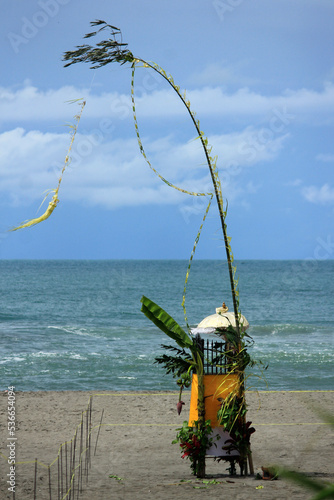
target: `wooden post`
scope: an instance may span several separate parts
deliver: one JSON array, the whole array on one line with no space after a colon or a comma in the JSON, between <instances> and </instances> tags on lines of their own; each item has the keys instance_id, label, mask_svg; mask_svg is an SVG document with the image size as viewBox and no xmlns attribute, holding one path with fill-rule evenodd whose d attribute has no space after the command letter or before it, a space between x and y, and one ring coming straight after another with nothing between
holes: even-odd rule
<instances>
[{"instance_id":1,"label":"wooden post","mask_svg":"<svg viewBox=\"0 0 334 500\"><path fill-rule=\"evenodd\" d=\"M250 471L250 475L254 475L254 469L252 455L252 453L251 450L248 456L249 467Z\"/></svg>"}]
</instances>

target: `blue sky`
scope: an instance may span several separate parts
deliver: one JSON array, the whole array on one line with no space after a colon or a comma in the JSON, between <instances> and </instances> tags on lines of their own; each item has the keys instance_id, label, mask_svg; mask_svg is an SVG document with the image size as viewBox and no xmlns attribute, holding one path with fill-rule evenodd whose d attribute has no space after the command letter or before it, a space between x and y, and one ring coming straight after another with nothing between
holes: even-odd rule
<instances>
[{"instance_id":1,"label":"blue sky","mask_svg":"<svg viewBox=\"0 0 334 500\"><path fill-rule=\"evenodd\" d=\"M123 39L136 56L159 64L184 89L218 160L224 198L228 200L227 232L232 236L232 249L237 259L333 259L334 249L333 219L334 211L334 36L333 27L334 3L330 0L211 0L160 1L156 0L89 1L84 0L12 0L1 5L0 154L0 258L161 259L188 259L206 207L206 201L179 193L162 183L148 167L138 149L131 111L129 67L112 65L92 71L86 63L63 68L62 54L83 42L82 36L91 30L90 22L100 18L122 29ZM137 117L145 150L153 166L169 181L183 188L198 191L211 191L212 187L203 155L188 116L167 84L146 69L136 71ZM9 228L44 211L48 203L39 209L46 191L56 187L70 139L68 126L79 107L66 101L84 97L87 102L72 151L72 162L65 172L59 192L60 203L48 220L32 228L10 233ZM225 258L217 209L214 203L206 221L197 251L197 259Z\"/></svg>"}]
</instances>

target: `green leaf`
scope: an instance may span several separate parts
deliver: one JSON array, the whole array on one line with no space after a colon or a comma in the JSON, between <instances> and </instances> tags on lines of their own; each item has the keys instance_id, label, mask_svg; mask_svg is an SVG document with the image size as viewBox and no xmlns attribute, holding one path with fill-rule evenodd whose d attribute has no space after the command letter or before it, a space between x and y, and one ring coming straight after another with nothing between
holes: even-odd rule
<instances>
[{"instance_id":1,"label":"green leaf","mask_svg":"<svg viewBox=\"0 0 334 500\"><path fill-rule=\"evenodd\" d=\"M331 485L324 486L324 489L314 497L313 496L312 500L316 500L333 499L334 497L334 484L329 484Z\"/></svg>"},{"instance_id":2,"label":"green leaf","mask_svg":"<svg viewBox=\"0 0 334 500\"><path fill-rule=\"evenodd\" d=\"M141 311L161 330L165 333L171 338L176 341L179 346L183 348L188 348L192 349L194 345L192 340L189 336L173 318L165 311L159 306L155 303L143 295L141 299L142 305Z\"/></svg>"},{"instance_id":3,"label":"green leaf","mask_svg":"<svg viewBox=\"0 0 334 500\"><path fill-rule=\"evenodd\" d=\"M322 492L324 489L324 485L318 481L312 479L308 477L304 474L296 471L291 471L284 469L279 470L280 475L297 483L318 492Z\"/></svg>"}]
</instances>

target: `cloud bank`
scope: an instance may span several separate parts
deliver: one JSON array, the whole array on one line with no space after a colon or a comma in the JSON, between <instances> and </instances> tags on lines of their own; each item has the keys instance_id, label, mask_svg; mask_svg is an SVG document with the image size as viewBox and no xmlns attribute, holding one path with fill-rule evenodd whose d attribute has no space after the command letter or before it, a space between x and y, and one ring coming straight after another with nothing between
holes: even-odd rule
<instances>
[{"instance_id":1,"label":"cloud bank","mask_svg":"<svg viewBox=\"0 0 334 500\"><path fill-rule=\"evenodd\" d=\"M135 138L116 138L108 141L103 135L78 133L72 151L70 164L65 172L59 194L59 198L87 204L103 206L108 209L146 204L175 204L185 200L185 195L167 186L154 173L141 155ZM24 205L43 198L43 193L56 187L70 139L68 134L44 133L40 131L27 131L21 127L0 134L0 189L3 201L15 206ZM234 185L241 171L261 162L269 162L276 158L288 137L287 135L267 135L263 141L263 130L249 127L238 133L216 135L208 138L219 158L218 164L226 195L230 197L236 193ZM212 185L201 146L197 139L182 143L172 136L166 136L157 140L143 139L144 146L151 163L166 179L182 189L198 192L212 191Z\"/></svg>"},{"instance_id":2,"label":"cloud bank","mask_svg":"<svg viewBox=\"0 0 334 500\"><path fill-rule=\"evenodd\" d=\"M233 93L228 93L220 87L206 87L187 91L187 96L198 116L227 117L233 118L243 116L266 119L281 120L282 125L287 125L295 120L304 121L312 124L315 116L333 121L334 101L334 85L328 81L321 90L306 89L286 90L281 94L269 96L251 90L247 87L241 88ZM0 87L0 119L3 124L14 121L31 121L57 119L62 120L69 115L67 101L84 97L87 101L85 113L86 118L100 118L108 116L112 118L123 119L131 115L132 107L130 95L117 92L104 92L97 94L86 88L76 88L72 86L64 86L60 88L42 91L28 83L23 87L16 90ZM173 91L168 89L158 89L146 92L142 87L137 99L137 108L142 118L148 118L160 116L167 118L184 115L185 111L179 100Z\"/></svg>"}]
</instances>

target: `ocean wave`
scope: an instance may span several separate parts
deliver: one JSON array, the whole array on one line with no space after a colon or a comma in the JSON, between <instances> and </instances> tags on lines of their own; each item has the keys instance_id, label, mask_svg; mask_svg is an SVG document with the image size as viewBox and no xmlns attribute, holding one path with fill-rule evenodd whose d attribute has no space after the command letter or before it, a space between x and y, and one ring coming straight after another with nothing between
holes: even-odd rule
<instances>
[{"instance_id":1,"label":"ocean wave","mask_svg":"<svg viewBox=\"0 0 334 500\"><path fill-rule=\"evenodd\" d=\"M50 325L47 326L48 329L52 329L59 330L59 331L73 335L83 336L95 338L100 338L104 339L106 337L97 333L96 329L92 330L90 330L84 327L72 326Z\"/></svg>"},{"instance_id":2,"label":"ocean wave","mask_svg":"<svg viewBox=\"0 0 334 500\"><path fill-rule=\"evenodd\" d=\"M0 380L7 382L8 378L22 390L105 389L175 389L175 380L154 363L154 358L165 351L159 347L169 341L140 311L139 299L142 292L154 299L182 325L185 321L177 297L182 290L188 262L171 261L84 262L80 261L28 262L1 262L0 285L3 291L0 311ZM332 361L334 322L332 309L334 261L318 262L317 273L298 273L298 286L281 288L282 276L293 278L297 264L289 262L242 262L242 274L240 282L241 308L251 325L248 331L256 343L248 349L251 356L270 363L266 374L271 388L300 389L329 389L333 386ZM229 292L228 284L224 285L218 268L227 268L224 262L194 261L187 297L188 319L196 324L215 309L217 297ZM117 303L112 301L109 289L115 290L118 282L121 286L117 290ZM210 287L204 286L209 277ZM161 288L161 281L168 285Z\"/></svg>"},{"instance_id":3,"label":"ocean wave","mask_svg":"<svg viewBox=\"0 0 334 500\"><path fill-rule=\"evenodd\" d=\"M54 352L38 351L40 352L27 353L16 355L6 356L0 361L0 365L10 363L28 363L34 360L52 359L53 358L59 360L65 360L70 359L86 361L88 358L84 355L79 353L71 352L64 352L62 351L58 352ZM98 356L96 352L91 355Z\"/></svg>"},{"instance_id":4,"label":"ocean wave","mask_svg":"<svg viewBox=\"0 0 334 500\"><path fill-rule=\"evenodd\" d=\"M61 353L55 352L47 352L42 351L38 352L32 353L27 353L27 357L38 358L42 358L47 357L45 358L56 357L62 354Z\"/></svg>"},{"instance_id":5,"label":"ocean wave","mask_svg":"<svg viewBox=\"0 0 334 500\"><path fill-rule=\"evenodd\" d=\"M0 322L5 322L10 321L10 322L18 320L24 319L24 316L16 314L8 313L4 313L0 312Z\"/></svg>"},{"instance_id":6,"label":"ocean wave","mask_svg":"<svg viewBox=\"0 0 334 500\"><path fill-rule=\"evenodd\" d=\"M13 355L14 356L7 356L0 360L0 365L3 364L10 363L14 363L12 362L18 363L26 361L26 359L25 357L21 357Z\"/></svg>"},{"instance_id":7,"label":"ocean wave","mask_svg":"<svg viewBox=\"0 0 334 500\"><path fill-rule=\"evenodd\" d=\"M319 325L303 324L299 324L284 323L280 324L253 325L252 325L247 332L252 336L259 335L269 335L292 334L306 334L319 333L328 329L325 327L320 327Z\"/></svg>"}]
</instances>

